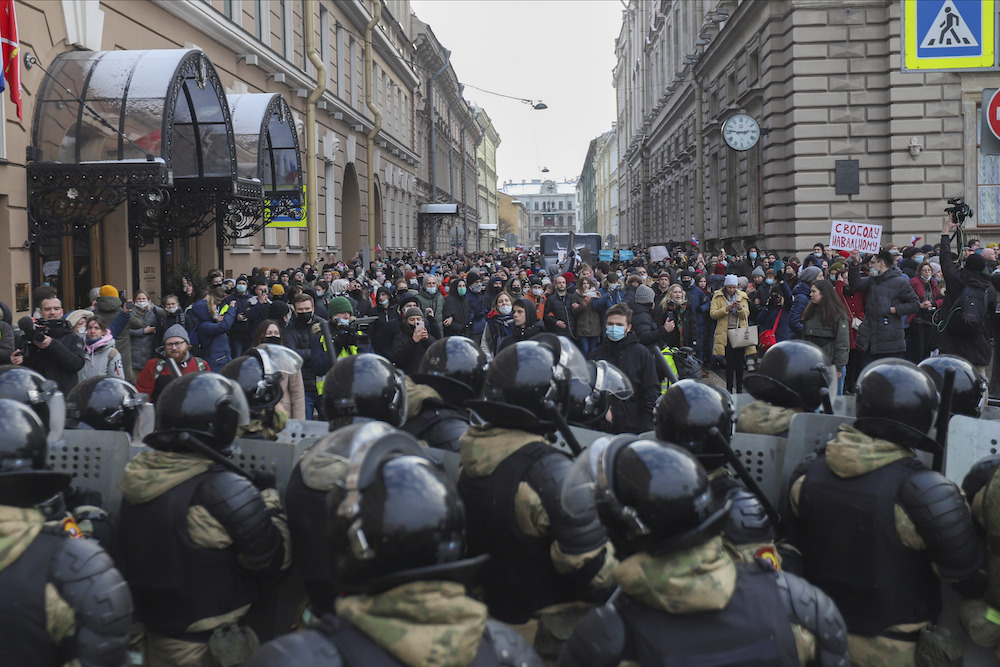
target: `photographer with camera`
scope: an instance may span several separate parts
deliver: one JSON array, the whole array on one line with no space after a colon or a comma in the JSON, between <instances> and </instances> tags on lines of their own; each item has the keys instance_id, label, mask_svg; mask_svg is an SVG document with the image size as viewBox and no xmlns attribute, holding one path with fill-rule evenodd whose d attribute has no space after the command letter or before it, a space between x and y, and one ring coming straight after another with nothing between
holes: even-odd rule
<instances>
[{"instance_id":1,"label":"photographer with camera","mask_svg":"<svg viewBox=\"0 0 1000 667\"><path fill-rule=\"evenodd\" d=\"M15 350L10 360L13 365L23 365L36 371L46 378L55 382L63 393L67 394L76 386L78 373L85 365L85 353L82 340L73 330L70 324L63 318L64 312L61 300L54 296L41 300L39 306L40 318L23 317L19 321L19 327L23 333L22 349Z\"/></svg>"},{"instance_id":2,"label":"photographer with camera","mask_svg":"<svg viewBox=\"0 0 1000 667\"><path fill-rule=\"evenodd\" d=\"M969 361L984 375L991 359L993 348L991 333L991 324L996 310L997 296L986 270L986 263L982 256L973 252L966 257L961 268L955 263L955 257L950 251L951 231L958 228L970 212L945 210L950 214L944 218L942 228L940 261L947 288L944 304L934 319L942 334L939 343L940 353L957 355Z\"/></svg>"}]
</instances>

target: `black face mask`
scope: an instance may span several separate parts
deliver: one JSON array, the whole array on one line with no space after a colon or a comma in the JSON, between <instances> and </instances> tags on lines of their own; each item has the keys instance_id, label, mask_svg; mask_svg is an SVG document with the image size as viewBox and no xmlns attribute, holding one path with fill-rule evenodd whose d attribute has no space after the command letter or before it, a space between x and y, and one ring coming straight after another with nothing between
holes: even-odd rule
<instances>
[{"instance_id":1,"label":"black face mask","mask_svg":"<svg viewBox=\"0 0 1000 667\"><path fill-rule=\"evenodd\" d=\"M279 345L281 344L281 340L280 336L266 336L262 338L262 343L265 343Z\"/></svg>"},{"instance_id":2,"label":"black face mask","mask_svg":"<svg viewBox=\"0 0 1000 667\"><path fill-rule=\"evenodd\" d=\"M313 316L313 311L308 312L296 313L296 318L299 323L303 325L307 324L311 321Z\"/></svg>"}]
</instances>

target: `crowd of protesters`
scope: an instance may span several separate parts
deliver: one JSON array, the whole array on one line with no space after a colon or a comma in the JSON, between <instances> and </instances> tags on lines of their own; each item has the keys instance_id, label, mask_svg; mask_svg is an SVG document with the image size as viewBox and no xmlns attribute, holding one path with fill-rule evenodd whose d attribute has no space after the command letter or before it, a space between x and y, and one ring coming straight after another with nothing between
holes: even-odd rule
<instances>
[{"instance_id":1,"label":"crowd of protesters","mask_svg":"<svg viewBox=\"0 0 1000 667\"><path fill-rule=\"evenodd\" d=\"M545 267L539 254L520 250L434 256L416 252L380 257L364 267L359 255L346 261L332 257L290 268L261 267L232 279L216 268L204 276L183 276L180 294L166 294L157 305L141 290L126 304L112 284L93 288L90 308L65 313L59 295L48 285L33 290L38 339L16 344L9 308L0 327L0 363L26 364L56 382L65 393L88 376L109 375L126 379L155 400L171 373L169 360L176 361L183 373L219 368L261 342L286 345L304 358L301 378L295 378L293 414L322 419L320 381L336 358L367 351L383 355L405 373L415 373L426 349L441 337L466 336L480 346L488 359L515 342L546 332L569 338L591 359L608 359L630 377L636 392L615 421L634 425L648 422L664 376L656 356L663 349L687 348L708 370L723 370L728 391L742 392L745 373L753 371L766 345L797 337L818 344L837 370L839 392L850 393L860 370L873 360L900 356L917 362L939 351L963 356L985 373L992 357L996 283L1000 281L996 243L982 249L977 241L963 242L951 253L952 222L945 220L940 244L900 247L891 244L872 256L828 249L818 242L807 256L783 255L753 246L741 251L702 252L694 246L670 248L669 257L654 262L639 248L629 261L603 261L585 254ZM986 316L980 328L957 327L956 307L969 290L983 291ZM729 333L755 325L762 344L733 348Z\"/></svg>"}]
</instances>

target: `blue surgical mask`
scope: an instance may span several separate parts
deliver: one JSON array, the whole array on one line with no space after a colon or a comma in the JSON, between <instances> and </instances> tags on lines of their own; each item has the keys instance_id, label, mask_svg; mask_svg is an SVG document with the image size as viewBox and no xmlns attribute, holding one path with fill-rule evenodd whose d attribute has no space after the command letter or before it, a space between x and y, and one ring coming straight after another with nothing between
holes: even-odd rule
<instances>
[{"instance_id":1,"label":"blue surgical mask","mask_svg":"<svg viewBox=\"0 0 1000 667\"><path fill-rule=\"evenodd\" d=\"M755 260L757 257L758 256L756 252L751 252L749 253L749 257L751 260Z\"/></svg>"},{"instance_id":2,"label":"blue surgical mask","mask_svg":"<svg viewBox=\"0 0 1000 667\"><path fill-rule=\"evenodd\" d=\"M771 285L773 285L775 282L776 281L772 278L766 278L765 280L766 284Z\"/></svg>"},{"instance_id":3,"label":"blue surgical mask","mask_svg":"<svg viewBox=\"0 0 1000 667\"><path fill-rule=\"evenodd\" d=\"M619 325L610 325L606 327L606 337L612 341L621 341L625 336L627 327Z\"/></svg>"},{"instance_id":4,"label":"blue surgical mask","mask_svg":"<svg viewBox=\"0 0 1000 667\"><path fill-rule=\"evenodd\" d=\"M237 283L236 288L237 293L241 294L245 294L247 291L247 285L245 284L238 284Z\"/></svg>"},{"instance_id":5,"label":"blue surgical mask","mask_svg":"<svg viewBox=\"0 0 1000 667\"><path fill-rule=\"evenodd\" d=\"M426 290L429 294L433 294L437 292L438 291L436 286L432 286L434 287L427 287Z\"/></svg>"},{"instance_id":6,"label":"blue surgical mask","mask_svg":"<svg viewBox=\"0 0 1000 667\"><path fill-rule=\"evenodd\" d=\"M339 326L346 327L350 325L350 318L335 318Z\"/></svg>"}]
</instances>

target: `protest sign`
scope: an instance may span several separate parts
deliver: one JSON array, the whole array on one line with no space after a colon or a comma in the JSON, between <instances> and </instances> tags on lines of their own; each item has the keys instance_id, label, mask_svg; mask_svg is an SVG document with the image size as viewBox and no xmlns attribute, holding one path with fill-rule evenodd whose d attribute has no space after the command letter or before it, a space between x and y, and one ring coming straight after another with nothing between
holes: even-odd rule
<instances>
[{"instance_id":1,"label":"protest sign","mask_svg":"<svg viewBox=\"0 0 1000 667\"><path fill-rule=\"evenodd\" d=\"M655 262L663 261L669 258L668 252L666 246L650 246L649 251L650 261Z\"/></svg>"},{"instance_id":2,"label":"protest sign","mask_svg":"<svg viewBox=\"0 0 1000 667\"><path fill-rule=\"evenodd\" d=\"M828 246L834 250L858 250L863 253L874 254L878 252L880 248L882 229L882 225L877 225L834 220L831 226L831 231Z\"/></svg>"}]
</instances>

